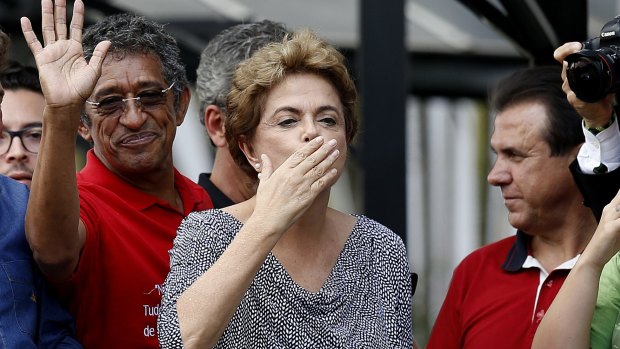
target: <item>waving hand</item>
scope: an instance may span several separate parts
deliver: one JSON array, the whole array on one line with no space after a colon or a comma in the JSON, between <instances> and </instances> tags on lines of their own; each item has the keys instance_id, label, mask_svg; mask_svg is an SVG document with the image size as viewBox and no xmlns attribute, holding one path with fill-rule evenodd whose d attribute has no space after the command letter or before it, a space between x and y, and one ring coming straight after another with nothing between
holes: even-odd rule
<instances>
[{"instance_id":1,"label":"waving hand","mask_svg":"<svg viewBox=\"0 0 620 349\"><path fill-rule=\"evenodd\" d=\"M75 0L71 23L68 32L66 22L66 0L42 0L42 31L43 45L38 39L32 28L30 20L24 16L21 20L21 27L26 41L35 58L48 107L83 106L83 101L90 96L100 74L103 60L111 43L107 41L103 41L96 46L90 62L86 61L83 54L82 37L84 14L84 5L82 0Z\"/></svg>"}]
</instances>

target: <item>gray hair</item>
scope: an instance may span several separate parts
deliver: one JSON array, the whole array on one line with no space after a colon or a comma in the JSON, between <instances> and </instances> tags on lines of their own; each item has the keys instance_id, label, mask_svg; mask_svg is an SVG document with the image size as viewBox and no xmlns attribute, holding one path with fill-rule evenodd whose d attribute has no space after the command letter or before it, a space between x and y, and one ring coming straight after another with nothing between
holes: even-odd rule
<instances>
[{"instance_id":1,"label":"gray hair","mask_svg":"<svg viewBox=\"0 0 620 349\"><path fill-rule=\"evenodd\" d=\"M107 55L112 55L116 59L121 59L127 55L136 54L152 54L161 60L164 76L167 84L175 83L172 89L177 107L179 102L181 93L188 85L185 67L182 61L179 47L174 37L166 32L163 25L140 16L125 13L105 17L98 22L90 26L84 31L83 40L84 55L87 60L91 58L95 47L100 41L108 40L112 43Z\"/></svg>"},{"instance_id":2,"label":"gray hair","mask_svg":"<svg viewBox=\"0 0 620 349\"><path fill-rule=\"evenodd\" d=\"M199 116L200 122L204 125L204 113L207 106L213 104L224 110L226 109L226 99L231 87L234 72L238 64L251 56L254 52L270 43L282 41L288 32L282 24L266 20L254 23L241 24L225 29L213 38L202 52L197 72L196 92L200 102L200 112Z\"/></svg>"}]
</instances>

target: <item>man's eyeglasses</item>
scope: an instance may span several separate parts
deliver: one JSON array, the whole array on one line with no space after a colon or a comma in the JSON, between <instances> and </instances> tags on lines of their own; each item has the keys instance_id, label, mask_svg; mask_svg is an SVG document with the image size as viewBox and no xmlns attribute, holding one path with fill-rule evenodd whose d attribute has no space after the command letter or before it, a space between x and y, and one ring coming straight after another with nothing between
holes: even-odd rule
<instances>
[{"instance_id":1,"label":"man's eyeglasses","mask_svg":"<svg viewBox=\"0 0 620 349\"><path fill-rule=\"evenodd\" d=\"M175 85L174 81L168 88L161 90L149 90L143 91L137 94L136 97L125 98L119 95L106 97L97 102L88 100L86 102L94 107L99 115L106 117L117 117L128 110L128 102L133 100L138 108L143 111L155 110L165 104L166 100L166 93Z\"/></svg>"},{"instance_id":2,"label":"man's eyeglasses","mask_svg":"<svg viewBox=\"0 0 620 349\"><path fill-rule=\"evenodd\" d=\"M3 130L0 136L0 155L3 155L7 153L11 147L13 139L17 137L21 140L22 144L27 151L34 154L38 153L40 146L41 139L42 133L42 127L38 126L31 126L18 131L13 131Z\"/></svg>"}]
</instances>

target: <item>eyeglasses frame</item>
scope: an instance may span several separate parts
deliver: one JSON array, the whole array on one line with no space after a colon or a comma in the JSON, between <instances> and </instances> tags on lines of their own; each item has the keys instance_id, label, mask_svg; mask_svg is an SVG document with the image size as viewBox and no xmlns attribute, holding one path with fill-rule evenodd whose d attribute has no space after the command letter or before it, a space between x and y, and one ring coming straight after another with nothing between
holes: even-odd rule
<instances>
[{"instance_id":1,"label":"eyeglasses frame","mask_svg":"<svg viewBox=\"0 0 620 349\"><path fill-rule=\"evenodd\" d=\"M9 143L8 147L6 151L0 154L0 156L2 156L6 154L10 151L12 145L13 139L17 137L20 141L25 150L33 154L38 154L38 151L34 152L32 151L26 146L22 137L24 134L33 129L40 128L42 129L42 125L33 125L24 128L17 131L10 131L5 129L1 132L9 134Z\"/></svg>"},{"instance_id":2,"label":"eyeglasses frame","mask_svg":"<svg viewBox=\"0 0 620 349\"><path fill-rule=\"evenodd\" d=\"M127 106L127 102L131 100L137 101L139 102L142 97L139 96L135 97L122 98L121 101L123 105ZM176 81L175 81L167 88L161 90L160 92L164 95L169 91L171 90L174 85L175 85ZM87 100L85 102L90 105L91 105L95 108L99 106L101 102L98 102ZM123 111L125 111L126 110L124 106ZM140 109L142 105L140 104Z\"/></svg>"}]
</instances>

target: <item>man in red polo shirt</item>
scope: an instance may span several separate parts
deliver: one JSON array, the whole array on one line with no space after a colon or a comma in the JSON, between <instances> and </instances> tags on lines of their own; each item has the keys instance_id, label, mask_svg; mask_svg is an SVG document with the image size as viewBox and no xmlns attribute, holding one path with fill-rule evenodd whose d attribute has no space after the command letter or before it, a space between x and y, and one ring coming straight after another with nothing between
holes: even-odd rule
<instances>
[{"instance_id":1,"label":"man in red polo shirt","mask_svg":"<svg viewBox=\"0 0 620 349\"><path fill-rule=\"evenodd\" d=\"M69 31L66 25L65 0L43 0L42 5L42 44L37 38L28 19L22 18L22 30L37 63L46 100L42 140L26 220L26 233L39 268L53 281L75 317L78 337L86 348L159 348L156 331L162 283L169 269L168 253L180 222L190 211L212 208L211 200L203 189L182 175L173 167L172 146L176 129L183 121L190 99L188 83L176 41L158 24L133 15L117 15L104 18L82 34L84 5L81 0L76 1ZM87 164L79 174L75 174L75 135L78 130L94 146L87 156Z\"/></svg>"},{"instance_id":2,"label":"man in red polo shirt","mask_svg":"<svg viewBox=\"0 0 620 349\"><path fill-rule=\"evenodd\" d=\"M476 250L464 259L455 270L450 287L431 334L427 349L495 348L530 349L536 329L574 264L594 233L597 225L593 214L583 203L583 199L570 173L569 166L575 159L584 138L581 126L581 118L569 104L562 90L561 66L532 68L519 71L500 82L494 94L492 108L496 113L491 147L498 157L487 178L490 184L501 188L510 224L518 230L516 236L509 237Z\"/></svg>"}]
</instances>

